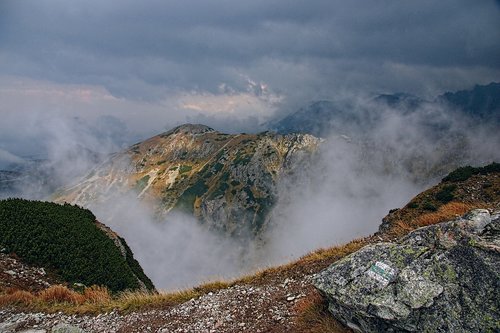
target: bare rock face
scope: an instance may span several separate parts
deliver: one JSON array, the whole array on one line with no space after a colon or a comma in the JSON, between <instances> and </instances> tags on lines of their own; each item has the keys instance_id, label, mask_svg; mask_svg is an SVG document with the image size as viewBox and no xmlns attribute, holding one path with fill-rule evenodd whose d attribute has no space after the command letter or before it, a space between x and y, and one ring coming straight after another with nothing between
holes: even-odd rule
<instances>
[{"instance_id":1,"label":"bare rock face","mask_svg":"<svg viewBox=\"0 0 500 333\"><path fill-rule=\"evenodd\" d=\"M329 311L338 319L353 329L364 332L496 332L500 330L500 211L492 214L487 210L478 209L456 220L415 230L397 243L382 243L369 245L335 263L316 277L315 285L329 301Z\"/></svg>"}]
</instances>

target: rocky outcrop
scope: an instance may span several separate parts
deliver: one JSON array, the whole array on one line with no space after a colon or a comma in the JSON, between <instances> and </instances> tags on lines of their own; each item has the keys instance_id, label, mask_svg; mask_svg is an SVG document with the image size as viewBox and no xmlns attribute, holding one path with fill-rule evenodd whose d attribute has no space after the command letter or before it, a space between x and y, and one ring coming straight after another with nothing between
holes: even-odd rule
<instances>
[{"instance_id":1,"label":"rocky outcrop","mask_svg":"<svg viewBox=\"0 0 500 333\"><path fill-rule=\"evenodd\" d=\"M491 332L500 330L500 212L490 214L488 210L478 209L456 220L415 230L396 243L385 243L371 244L337 262L316 276L315 285L328 300L330 312L338 319L353 329L365 332Z\"/></svg>"},{"instance_id":2,"label":"rocky outcrop","mask_svg":"<svg viewBox=\"0 0 500 333\"><path fill-rule=\"evenodd\" d=\"M320 140L308 134L291 134L283 135L267 132L256 134L226 134L218 132L206 126L187 124L134 145L125 151L114 155L73 186L65 189L55 195L55 201L75 203L92 209L95 204L112 202L114 196L132 193L142 201L152 205L155 209L157 216L162 219L172 210L178 210L193 215L209 227L233 235L257 234L265 223L270 210L276 200L276 184L283 175L301 167L311 154L317 150Z\"/></svg>"}]
</instances>

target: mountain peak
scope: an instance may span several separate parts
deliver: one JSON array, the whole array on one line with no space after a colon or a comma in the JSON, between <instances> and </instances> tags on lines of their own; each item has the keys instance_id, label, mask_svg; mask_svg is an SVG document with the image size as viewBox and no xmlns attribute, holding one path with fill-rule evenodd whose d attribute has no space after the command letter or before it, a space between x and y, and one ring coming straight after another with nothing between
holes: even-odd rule
<instances>
[{"instance_id":1,"label":"mountain peak","mask_svg":"<svg viewBox=\"0 0 500 333\"><path fill-rule=\"evenodd\" d=\"M303 167L302 163L307 163L309 156L318 148L320 140L310 135L296 134L279 135L274 133L248 134L227 134L218 132L204 125L185 124L132 146L127 150L112 156L110 160L92 174L80 180L78 184L61 192L56 200L62 202L73 202L89 207L93 202L91 198L100 198L104 201L109 200L117 193L124 193L134 191L139 199L152 204L158 217L166 216L171 210L188 213L216 230L236 236L257 235L268 220L268 215L277 198L275 189L282 176L296 168ZM111 183L114 191L108 191Z\"/></svg>"},{"instance_id":2,"label":"mountain peak","mask_svg":"<svg viewBox=\"0 0 500 333\"><path fill-rule=\"evenodd\" d=\"M194 124L186 123L188 124L183 124L176 127L175 127L164 134L179 134L179 133L195 135L216 132L214 129L202 124Z\"/></svg>"}]
</instances>

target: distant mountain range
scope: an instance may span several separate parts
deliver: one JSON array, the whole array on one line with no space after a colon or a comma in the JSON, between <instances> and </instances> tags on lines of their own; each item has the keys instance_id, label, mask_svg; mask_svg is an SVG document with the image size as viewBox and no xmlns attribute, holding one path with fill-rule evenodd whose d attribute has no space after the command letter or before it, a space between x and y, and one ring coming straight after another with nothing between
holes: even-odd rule
<instances>
[{"instance_id":1,"label":"distant mountain range","mask_svg":"<svg viewBox=\"0 0 500 333\"><path fill-rule=\"evenodd\" d=\"M86 173L90 165L94 165L103 161L107 156L103 154L94 152L81 145L77 145L76 149L65 153L61 153L54 161L47 158L33 157L26 157L22 163L13 163L5 169L0 171L0 199L12 197L21 197L29 199L43 199L49 197L57 188L68 185Z\"/></svg>"},{"instance_id":2,"label":"distant mountain range","mask_svg":"<svg viewBox=\"0 0 500 333\"><path fill-rule=\"evenodd\" d=\"M290 133L295 132L306 133L321 137L334 133L361 133L383 121L383 110L388 107L395 110L402 115L414 112L423 107L443 108L449 111L454 115L465 117L467 120L489 122L494 126L500 126L500 83L491 83L487 85L476 85L473 89L446 93L437 97L431 102L413 95L402 93L379 95L367 103L359 104L352 100L344 101L316 101L283 118L268 125L270 129L282 133Z\"/></svg>"},{"instance_id":3,"label":"distant mountain range","mask_svg":"<svg viewBox=\"0 0 500 333\"><path fill-rule=\"evenodd\" d=\"M500 126L500 83L491 83L487 85L477 85L471 90L465 90L454 92L448 92L438 97L436 101L443 103L456 112L462 113L475 120L482 121L490 121L496 126Z\"/></svg>"},{"instance_id":4,"label":"distant mountain range","mask_svg":"<svg viewBox=\"0 0 500 333\"><path fill-rule=\"evenodd\" d=\"M360 154L366 165L385 165L387 172L402 172L414 181L424 183L432 179L436 180L443 175L461 165L473 163L487 163L499 158L500 151L494 147L500 146L500 83L491 83L487 85L476 85L473 89L446 93L430 101L413 95L401 93L379 95L368 100L350 99L327 101L316 101L277 121L268 124L269 128L279 133L307 133L319 137L333 139L341 137L348 140L361 150Z\"/></svg>"}]
</instances>

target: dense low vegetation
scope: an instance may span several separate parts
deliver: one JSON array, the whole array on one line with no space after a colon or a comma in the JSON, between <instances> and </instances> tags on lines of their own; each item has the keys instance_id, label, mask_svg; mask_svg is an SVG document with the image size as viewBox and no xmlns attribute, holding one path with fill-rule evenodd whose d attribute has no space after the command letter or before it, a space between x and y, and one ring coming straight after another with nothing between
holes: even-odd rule
<instances>
[{"instance_id":1,"label":"dense low vegetation","mask_svg":"<svg viewBox=\"0 0 500 333\"><path fill-rule=\"evenodd\" d=\"M53 203L18 199L8 199L0 201L0 245L6 248L9 252L14 253L26 262L38 266L48 268L70 283L82 283L88 286L95 285L106 286L113 292L138 289L140 285L133 271L141 271L138 275L148 288L154 288L128 250L126 255L131 257L126 259L115 244L95 223L96 217L88 210L67 204L61 205ZM132 268L130 262L134 263Z\"/></svg>"},{"instance_id":2,"label":"dense low vegetation","mask_svg":"<svg viewBox=\"0 0 500 333\"><path fill-rule=\"evenodd\" d=\"M500 173L500 163L494 162L490 164L483 167L477 167L467 166L461 167L453 171L443 178L443 181L448 182L455 182L464 181L470 178L471 176L479 174Z\"/></svg>"}]
</instances>

